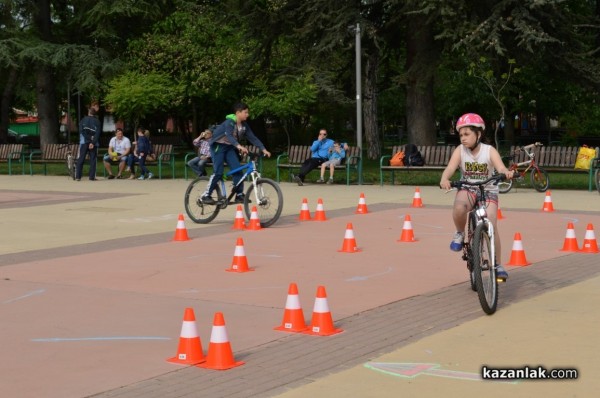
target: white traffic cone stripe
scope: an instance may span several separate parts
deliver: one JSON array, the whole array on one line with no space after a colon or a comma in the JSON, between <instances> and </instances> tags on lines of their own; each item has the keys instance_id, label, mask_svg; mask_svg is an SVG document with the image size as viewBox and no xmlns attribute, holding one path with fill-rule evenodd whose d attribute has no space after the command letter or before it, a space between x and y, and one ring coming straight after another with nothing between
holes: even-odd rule
<instances>
[{"instance_id":1,"label":"white traffic cone stripe","mask_svg":"<svg viewBox=\"0 0 600 398\"><path fill-rule=\"evenodd\" d=\"M177 229L185 229L185 225L183 220L179 220L177 224Z\"/></svg>"},{"instance_id":2,"label":"white traffic cone stripe","mask_svg":"<svg viewBox=\"0 0 600 398\"><path fill-rule=\"evenodd\" d=\"M185 338L195 338L199 336L197 330L196 323L192 321L183 321L180 337Z\"/></svg>"},{"instance_id":3,"label":"white traffic cone stripe","mask_svg":"<svg viewBox=\"0 0 600 398\"><path fill-rule=\"evenodd\" d=\"M316 298L315 301L314 305L313 312L318 313L326 313L330 312L326 298Z\"/></svg>"},{"instance_id":4,"label":"white traffic cone stripe","mask_svg":"<svg viewBox=\"0 0 600 398\"><path fill-rule=\"evenodd\" d=\"M225 343L229 342L225 326L213 326L211 334L210 342L213 343Z\"/></svg>"},{"instance_id":5,"label":"white traffic cone stripe","mask_svg":"<svg viewBox=\"0 0 600 398\"><path fill-rule=\"evenodd\" d=\"M517 251L521 251L525 250L523 248L522 241L520 240L515 240L513 243L512 251L513 250Z\"/></svg>"},{"instance_id":6,"label":"white traffic cone stripe","mask_svg":"<svg viewBox=\"0 0 600 398\"><path fill-rule=\"evenodd\" d=\"M566 233L566 238L576 238L575 231L572 229L568 229Z\"/></svg>"},{"instance_id":7,"label":"white traffic cone stripe","mask_svg":"<svg viewBox=\"0 0 600 398\"><path fill-rule=\"evenodd\" d=\"M306 202L302 203L301 211L302 210L309 210L308 208L308 204Z\"/></svg>"},{"instance_id":8,"label":"white traffic cone stripe","mask_svg":"<svg viewBox=\"0 0 600 398\"><path fill-rule=\"evenodd\" d=\"M345 234L345 239L354 239L354 237L353 230L351 229L346 229Z\"/></svg>"},{"instance_id":9,"label":"white traffic cone stripe","mask_svg":"<svg viewBox=\"0 0 600 398\"><path fill-rule=\"evenodd\" d=\"M317 211L323 211L323 206L322 204L318 204L317 207Z\"/></svg>"},{"instance_id":10,"label":"white traffic cone stripe","mask_svg":"<svg viewBox=\"0 0 600 398\"><path fill-rule=\"evenodd\" d=\"M288 295L287 298L285 308L288 309L294 310L299 309L301 309L301 307L298 295Z\"/></svg>"},{"instance_id":11,"label":"white traffic cone stripe","mask_svg":"<svg viewBox=\"0 0 600 398\"><path fill-rule=\"evenodd\" d=\"M414 195L414 198L421 198L420 192L416 192Z\"/></svg>"},{"instance_id":12,"label":"white traffic cone stripe","mask_svg":"<svg viewBox=\"0 0 600 398\"><path fill-rule=\"evenodd\" d=\"M243 218L243 214L241 210L237 210L235 216L235 218Z\"/></svg>"},{"instance_id":13,"label":"white traffic cone stripe","mask_svg":"<svg viewBox=\"0 0 600 398\"><path fill-rule=\"evenodd\" d=\"M241 257L245 256L244 246L236 246L235 249L234 253L234 257Z\"/></svg>"},{"instance_id":14,"label":"white traffic cone stripe","mask_svg":"<svg viewBox=\"0 0 600 398\"><path fill-rule=\"evenodd\" d=\"M364 197L360 197L359 200L359 204L366 204L365 198Z\"/></svg>"},{"instance_id":15,"label":"white traffic cone stripe","mask_svg":"<svg viewBox=\"0 0 600 398\"><path fill-rule=\"evenodd\" d=\"M258 219L258 215L257 212L252 212L251 215L251 219L255 220Z\"/></svg>"},{"instance_id":16,"label":"white traffic cone stripe","mask_svg":"<svg viewBox=\"0 0 600 398\"><path fill-rule=\"evenodd\" d=\"M412 229L411 221L404 221L403 225L403 229L408 230Z\"/></svg>"},{"instance_id":17,"label":"white traffic cone stripe","mask_svg":"<svg viewBox=\"0 0 600 398\"><path fill-rule=\"evenodd\" d=\"M552 202L551 198L552 197L548 195L546 196L544 201L547 202Z\"/></svg>"},{"instance_id":18,"label":"white traffic cone stripe","mask_svg":"<svg viewBox=\"0 0 600 398\"><path fill-rule=\"evenodd\" d=\"M595 235L593 230L586 230L585 237L584 239L587 240L595 240Z\"/></svg>"}]
</instances>

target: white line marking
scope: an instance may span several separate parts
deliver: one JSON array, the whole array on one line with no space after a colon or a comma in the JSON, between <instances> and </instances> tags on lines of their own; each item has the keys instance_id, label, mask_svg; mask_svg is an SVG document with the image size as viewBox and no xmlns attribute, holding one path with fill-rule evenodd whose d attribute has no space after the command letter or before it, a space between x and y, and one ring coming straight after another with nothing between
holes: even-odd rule
<instances>
[{"instance_id":1,"label":"white line marking","mask_svg":"<svg viewBox=\"0 0 600 398\"><path fill-rule=\"evenodd\" d=\"M6 304L20 300L26 298L36 295L44 293L47 290L43 289L39 289L18 297L4 301L3 303Z\"/></svg>"}]
</instances>

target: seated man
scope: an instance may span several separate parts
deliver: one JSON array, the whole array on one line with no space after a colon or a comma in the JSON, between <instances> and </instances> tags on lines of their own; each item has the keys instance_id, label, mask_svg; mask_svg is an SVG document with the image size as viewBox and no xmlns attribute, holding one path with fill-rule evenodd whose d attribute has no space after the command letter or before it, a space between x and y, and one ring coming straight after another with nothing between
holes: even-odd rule
<instances>
[{"instance_id":1,"label":"seated man","mask_svg":"<svg viewBox=\"0 0 600 398\"><path fill-rule=\"evenodd\" d=\"M114 179L115 177L112 172L111 167L112 164L118 163L118 173L116 178L120 179L124 170L128 160L131 155L131 143L129 139L123 135L123 130L120 128L116 128L115 137L111 138L107 154L103 158L105 168L108 173L108 179Z\"/></svg>"},{"instance_id":2,"label":"seated man","mask_svg":"<svg viewBox=\"0 0 600 398\"><path fill-rule=\"evenodd\" d=\"M327 138L327 133L326 129L320 129L318 138L312 143L311 150L312 154L311 158L305 160L301 166L299 174L294 177L294 181L300 186L302 186L306 175L312 170L318 167L323 163L329 159L329 150L333 145L334 141Z\"/></svg>"}]
</instances>

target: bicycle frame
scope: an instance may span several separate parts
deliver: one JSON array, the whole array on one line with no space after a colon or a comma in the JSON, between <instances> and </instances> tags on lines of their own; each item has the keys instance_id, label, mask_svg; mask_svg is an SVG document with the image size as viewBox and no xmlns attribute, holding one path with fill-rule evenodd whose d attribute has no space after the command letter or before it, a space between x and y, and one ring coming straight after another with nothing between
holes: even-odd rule
<instances>
[{"instance_id":1,"label":"bicycle frame","mask_svg":"<svg viewBox=\"0 0 600 398\"><path fill-rule=\"evenodd\" d=\"M480 192L476 192L476 201L473 208L469 213L468 218L468 228L467 241L463 247L463 260L467 261L471 244L477 225L484 223L486 226L487 234L491 242L494 242L495 234L493 223L491 223L487 216L487 202L486 200L484 186L479 187ZM495 249L495 244L491 244L491 258L496 259ZM476 220L473 225L472 218Z\"/></svg>"},{"instance_id":2,"label":"bicycle frame","mask_svg":"<svg viewBox=\"0 0 600 398\"><path fill-rule=\"evenodd\" d=\"M251 176L251 183L256 186L256 182L261 176L256 167L255 161L253 157L258 155L253 154L249 154L249 159L248 163L244 164L239 167L232 170L224 174L224 178L229 177L241 171L246 170L242 176L237 184L233 185L233 188L235 188L244 182L245 179L249 176ZM228 197L226 191L225 181L223 178L218 185L221 199L227 199L223 204L226 206L229 201L235 196L237 190L232 189ZM255 195L255 199L258 203L258 194L256 189L254 191Z\"/></svg>"}]
</instances>

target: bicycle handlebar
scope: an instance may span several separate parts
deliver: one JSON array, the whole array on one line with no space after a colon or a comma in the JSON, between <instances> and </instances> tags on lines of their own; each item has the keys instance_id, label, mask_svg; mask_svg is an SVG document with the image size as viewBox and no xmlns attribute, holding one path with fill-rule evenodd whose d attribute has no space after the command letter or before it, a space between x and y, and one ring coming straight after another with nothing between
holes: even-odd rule
<instances>
[{"instance_id":1,"label":"bicycle handlebar","mask_svg":"<svg viewBox=\"0 0 600 398\"><path fill-rule=\"evenodd\" d=\"M495 186L499 182L506 180L506 174L497 174L483 181L474 182L464 181L466 180L452 181L450 184L452 188L460 189L464 186L480 187L481 186L487 185L491 183L496 183Z\"/></svg>"}]
</instances>

